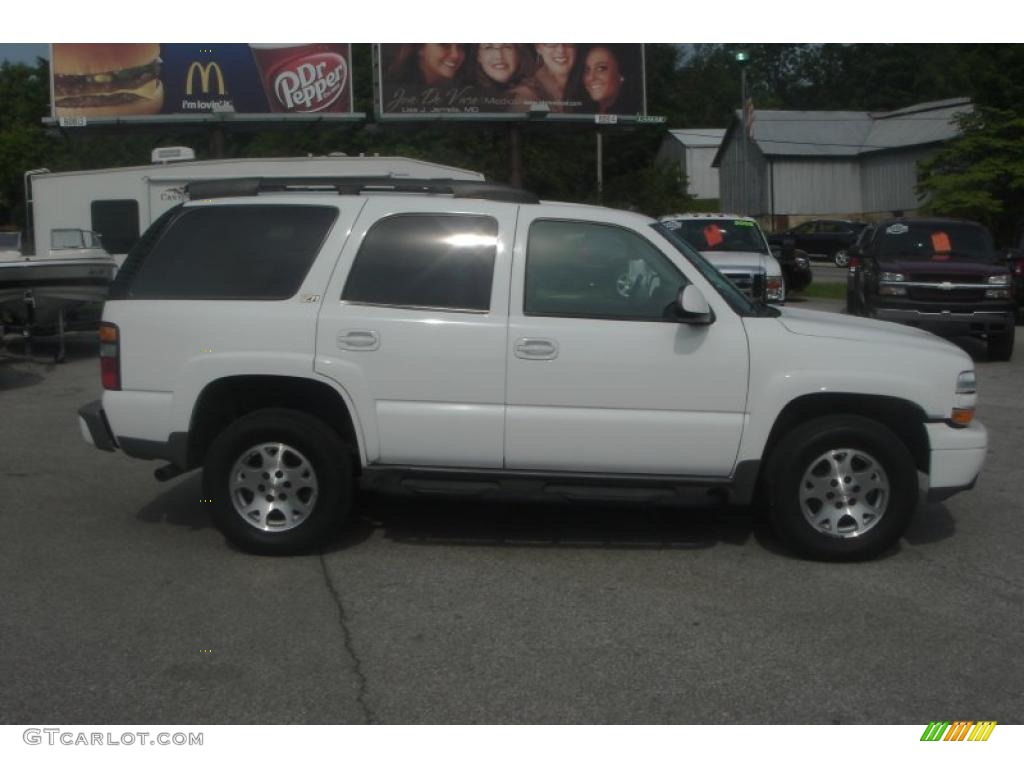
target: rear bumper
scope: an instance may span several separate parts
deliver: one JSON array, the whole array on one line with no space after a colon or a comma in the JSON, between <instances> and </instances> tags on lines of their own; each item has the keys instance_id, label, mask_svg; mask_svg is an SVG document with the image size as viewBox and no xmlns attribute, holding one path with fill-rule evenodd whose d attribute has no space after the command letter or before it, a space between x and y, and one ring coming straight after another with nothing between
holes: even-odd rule
<instances>
[{"instance_id":1,"label":"rear bumper","mask_svg":"<svg viewBox=\"0 0 1024 768\"><path fill-rule=\"evenodd\" d=\"M967 428L956 428L944 423L925 424L930 444L930 477L928 501L940 501L961 491L973 488L984 462L988 444L987 431L982 423L975 421Z\"/></svg>"},{"instance_id":2,"label":"rear bumper","mask_svg":"<svg viewBox=\"0 0 1024 768\"><path fill-rule=\"evenodd\" d=\"M106 451L117 451L117 444L102 408L101 400L95 400L80 408L78 412L79 426L84 440L98 449Z\"/></svg>"}]
</instances>

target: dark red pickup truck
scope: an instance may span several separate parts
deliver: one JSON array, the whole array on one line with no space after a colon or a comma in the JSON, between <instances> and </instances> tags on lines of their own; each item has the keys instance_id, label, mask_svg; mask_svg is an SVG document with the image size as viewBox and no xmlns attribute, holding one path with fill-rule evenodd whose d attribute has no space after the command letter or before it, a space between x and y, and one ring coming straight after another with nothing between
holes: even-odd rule
<instances>
[{"instance_id":1,"label":"dark red pickup truck","mask_svg":"<svg viewBox=\"0 0 1024 768\"><path fill-rule=\"evenodd\" d=\"M988 230L974 222L949 219L892 219L871 225L854 246L847 282L847 312L912 325L942 336L970 335L986 339L990 360L1009 360L1013 354L1016 312L1011 274L1005 259L998 257Z\"/></svg>"}]
</instances>

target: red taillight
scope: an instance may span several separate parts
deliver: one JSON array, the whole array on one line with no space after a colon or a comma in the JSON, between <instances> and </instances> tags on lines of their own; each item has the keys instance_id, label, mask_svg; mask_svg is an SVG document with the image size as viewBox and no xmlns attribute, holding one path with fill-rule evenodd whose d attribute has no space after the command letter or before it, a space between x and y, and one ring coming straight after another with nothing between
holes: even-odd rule
<instances>
[{"instance_id":1,"label":"red taillight","mask_svg":"<svg viewBox=\"0 0 1024 768\"><path fill-rule=\"evenodd\" d=\"M851 270L859 268L860 264L860 258L857 256L850 256L848 265Z\"/></svg>"},{"instance_id":2,"label":"red taillight","mask_svg":"<svg viewBox=\"0 0 1024 768\"><path fill-rule=\"evenodd\" d=\"M1013 270L1014 274L1019 276L1024 275L1024 262L1019 261L1014 264Z\"/></svg>"},{"instance_id":3,"label":"red taillight","mask_svg":"<svg viewBox=\"0 0 1024 768\"><path fill-rule=\"evenodd\" d=\"M107 390L121 390L120 373L120 355L119 328L113 323L102 322L100 326L99 334L100 344L101 385Z\"/></svg>"}]
</instances>

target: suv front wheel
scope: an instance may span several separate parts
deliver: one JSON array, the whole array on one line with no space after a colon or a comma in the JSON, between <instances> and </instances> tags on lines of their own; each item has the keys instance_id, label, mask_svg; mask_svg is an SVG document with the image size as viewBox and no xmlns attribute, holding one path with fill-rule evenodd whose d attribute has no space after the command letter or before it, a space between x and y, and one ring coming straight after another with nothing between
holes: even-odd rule
<instances>
[{"instance_id":1,"label":"suv front wheel","mask_svg":"<svg viewBox=\"0 0 1024 768\"><path fill-rule=\"evenodd\" d=\"M805 557L837 561L870 559L895 545L909 523L917 504L918 492L917 469L911 454L899 438L881 423L859 416L844 415L817 418L796 427L780 440L769 459L766 471L773 525L780 537L794 550Z\"/></svg>"},{"instance_id":2,"label":"suv front wheel","mask_svg":"<svg viewBox=\"0 0 1024 768\"><path fill-rule=\"evenodd\" d=\"M241 549L260 554L291 554L309 550L321 543L333 532L351 506L352 474L350 451L335 431L319 420L301 411L273 407L252 412L232 423L213 442L208 451L203 473L204 492L211 504L214 521L223 534Z\"/></svg>"}]
</instances>

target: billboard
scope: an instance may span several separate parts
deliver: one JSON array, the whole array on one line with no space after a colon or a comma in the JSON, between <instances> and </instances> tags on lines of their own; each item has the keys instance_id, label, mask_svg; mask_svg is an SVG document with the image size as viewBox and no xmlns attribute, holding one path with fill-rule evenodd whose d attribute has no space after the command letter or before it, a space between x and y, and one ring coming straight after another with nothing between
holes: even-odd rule
<instances>
[{"instance_id":1,"label":"billboard","mask_svg":"<svg viewBox=\"0 0 1024 768\"><path fill-rule=\"evenodd\" d=\"M51 115L63 125L83 125L92 121L105 122L125 118L233 113L261 115L298 114L329 116L350 115L353 111L351 52L350 43L288 44L72 44L56 43L51 46Z\"/></svg>"},{"instance_id":2,"label":"billboard","mask_svg":"<svg viewBox=\"0 0 1024 768\"><path fill-rule=\"evenodd\" d=\"M377 44L376 51L378 74L376 86L377 114L383 118L403 118L493 115L497 113L548 113L612 123L619 117L642 117L646 115L644 55L643 44L458 44L440 44Z\"/></svg>"}]
</instances>

